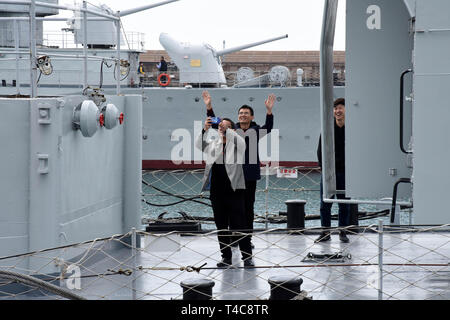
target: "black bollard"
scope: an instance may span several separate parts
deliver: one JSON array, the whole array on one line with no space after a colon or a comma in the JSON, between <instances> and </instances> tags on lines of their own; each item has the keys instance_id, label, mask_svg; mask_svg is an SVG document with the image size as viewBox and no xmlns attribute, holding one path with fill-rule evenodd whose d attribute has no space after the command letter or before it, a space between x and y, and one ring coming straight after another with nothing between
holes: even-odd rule
<instances>
[{"instance_id":1,"label":"black bollard","mask_svg":"<svg viewBox=\"0 0 450 320\"><path fill-rule=\"evenodd\" d=\"M273 276L268 279L269 284L271 288L271 294L269 300L288 300L292 299L298 295L299 295L301 291L300 287L303 282L302 278L292 278L292 276Z\"/></svg>"},{"instance_id":2,"label":"black bollard","mask_svg":"<svg viewBox=\"0 0 450 320\"><path fill-rule=\"evenodd\" d=\"M192 278L194 279L187 279L181 282L180 284L183 289L183 300L212 300L212 288L215 284L215 282L211 280L205 279L198 279Z\"/></svg>"},{"instance_id":3,"label":"black bollard","mask_svg":"<svg viewBox=\"0 0 450 320\"><path fill-rule=\"evenodd\" d=\"M285 202L287 206L287 228L302 228L302 230L305 226L305 209L304 209L306 202L305 200L288 200Z\"/></svg>"}]
</instances>

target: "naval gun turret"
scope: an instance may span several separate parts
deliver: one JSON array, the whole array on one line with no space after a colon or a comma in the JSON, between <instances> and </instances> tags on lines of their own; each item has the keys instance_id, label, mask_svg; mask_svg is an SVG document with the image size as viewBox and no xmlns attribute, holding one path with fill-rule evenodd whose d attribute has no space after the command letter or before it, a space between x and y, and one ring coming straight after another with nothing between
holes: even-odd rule
<instances>
[{"instance_id":1,"label":"naval gun turret","mask_svg":"<svg viewBox=\"0 0 450 320\"><path fill-rule=\"evenodd\" d=\"M224 72L221 64L220 57L227 54L281 39L287 38L288 34L265 40L218 51L208 44L198 44L192 45L188 43L179 42L175 40L166 33L161 33L159 39L161 44L165 49L173 62L177 65L180 75L180 83L189 84L211 84L218 85L226 83Z\"/></svg>"},{"instance_id":2,"label":"naval gun turret","mask_svg":"<svg viewBox=\"0 0 450 320\"><path fill-rule=\"evenodd\" d=\"M103 48L107 49L115 46L117 41L117 29L114 21L97 17L91 14L88 14L87 28L89 31L87 35L87 43L89 48ZM96 12L110 15L114 15L118 14L122 17L139 12L178 1L180 0L168 0L118 12L113 11L112 9L105 5L95 6L87 2L87 9ZM80 11L78 11L73 18L68 21L70 28L68 29L74 33L75 43L81 45L84 43L84 27L82 21L82 16ZM121 43L123 43L123 39L121 34Z\"/></svg>"},{"instance_id":3,"label":"naval gun turret","mask_svg":"<svg viewBox=\"0 0 450 320\"><path fill-rule=\"evenodd\" d=\"M0 4L0 15L3 19L0 22L0 47L15 47L15 41L18 40L18 46L21 48L28 47L30 42L29 30L30 28L28 17L29 17L29 6L25 4L21 5L19 0L12 0L7 3ZM52 15L56 15L60 12L58 9L40 6L36 7L36 17L44 17ZM43 41L43 20L36 20L36 28L35 37L37 45L42 45ZM39 2L57 5L59 0L42 0ZM15 17L22 18L24 19L15 21L7 19L9 17Z\"/></svg>"}]
</instances>

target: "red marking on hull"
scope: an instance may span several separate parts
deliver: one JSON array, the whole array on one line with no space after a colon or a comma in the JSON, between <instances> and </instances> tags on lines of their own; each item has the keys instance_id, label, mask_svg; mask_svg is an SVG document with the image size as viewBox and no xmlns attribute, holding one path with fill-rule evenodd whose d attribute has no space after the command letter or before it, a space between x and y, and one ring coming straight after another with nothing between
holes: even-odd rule
<instances>
[{"instance_id":1,"label":"red marking on hull","mask_svg":"<svg viewBox=\"0 0 450 320\"><path fill-rule=\"evenodd\" d=\"M202 169L206 166L204 162L200 163L196 163L192 162L188 163L175 164L170 160L142 160L142 169L147 170L179 170L198 169ZM317 168L318 164L317 162L305 161L280 161L278 166L285 167L303 167L309 169ZM261 162L261 166L265 166L265 164Z\"/></svg>"}]
</instances>

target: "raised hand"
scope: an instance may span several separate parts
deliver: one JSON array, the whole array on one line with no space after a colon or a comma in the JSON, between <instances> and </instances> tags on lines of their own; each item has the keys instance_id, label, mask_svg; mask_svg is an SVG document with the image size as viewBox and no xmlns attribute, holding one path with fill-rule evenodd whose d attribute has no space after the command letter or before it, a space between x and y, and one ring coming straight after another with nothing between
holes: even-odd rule
<instances>
[{"instance_id":1,"label":"raised hand","mask_svg":"<svg viewBox=\"0 0 450 320\"><path fill-rule=\"evenodd\" d=\"M274 94L270 94L266 100L265 101L265 105L267 110L267 114L272 114L272 110L275 102L276 96Z\"/></svg>"},{"instance_id":2,"label":"raised hand","mask_svg":"<svg viewBox=\"0 0 450 320\"><path fill-rule=\"evenodd\" d=\"M207 109L211 109L212 108L211 103L211 97L208 91L203 91L202 94L203 100L207 108Z\"/></svg>"}]
</instances>

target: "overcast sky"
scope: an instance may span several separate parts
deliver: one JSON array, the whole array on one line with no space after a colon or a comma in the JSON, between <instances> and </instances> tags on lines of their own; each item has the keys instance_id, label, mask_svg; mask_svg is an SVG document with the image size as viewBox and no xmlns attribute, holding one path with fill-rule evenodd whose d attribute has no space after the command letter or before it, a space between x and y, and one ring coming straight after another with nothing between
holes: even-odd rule
<instances>
[{"instance_id":1,"label":"overcast sky","mask_svg":"<svg viewBox=\"0 0 450 320\"><path fill-rule=\"evenodd\" d=\"M182 42L199 43L207 43L216 49L223 49L223 40L227 48L288 34L289 38L255 47L250 50L319 50L324 0L182 0L151 9L121 18L126 32L136 31L145 33L145 49L163 49L158 40L160 33L164 32L169 34L174 38ZM157 3L163 0L89 0L93 5L104 4L116 11ZM335 41L335 50L345 50L345 0L339 2ZM71 0L60 0L60 4L74 4Z\"/></svg>"}]
</instances>

